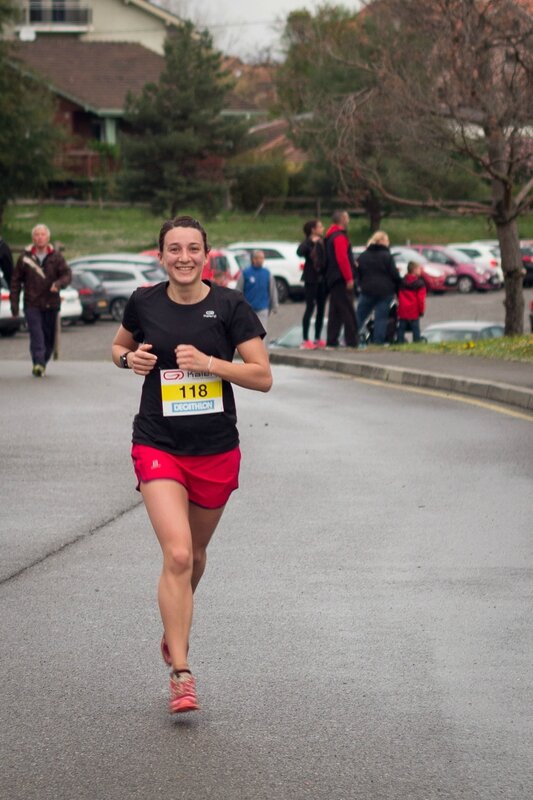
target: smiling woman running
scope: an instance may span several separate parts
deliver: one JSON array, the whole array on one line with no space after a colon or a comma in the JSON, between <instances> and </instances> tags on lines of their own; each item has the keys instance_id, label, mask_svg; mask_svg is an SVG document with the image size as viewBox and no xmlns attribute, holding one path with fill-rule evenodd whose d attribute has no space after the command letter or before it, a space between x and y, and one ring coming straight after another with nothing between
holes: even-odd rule
<instances>
[{"instance_id":1,"label":"smiling woman running","mask_svg":"<svg viewBox=\"0 0 533 800\"><path fill-rule=\"evenodd\" d=\"M170 713L198 709L195 682L188 665L188 644L193 608L193 595L206 566L206 549L232 491L237 488L240 456L232 383L266 393L273 385L267 352L262 340L266 334L259 320L240 293L201 280L209 250L206 233L198 221L184 215L163 223L159 239L160 260L167 273L168 282L137 289L128 302L112 347L113 363L144 377L140 407L134 421L132 456L140 492L163 553L163 566L159 582L158 597L164 632L160 650L170 669ZM236 349L243 363L231 363Z\"/></svg>"}]
</instances>

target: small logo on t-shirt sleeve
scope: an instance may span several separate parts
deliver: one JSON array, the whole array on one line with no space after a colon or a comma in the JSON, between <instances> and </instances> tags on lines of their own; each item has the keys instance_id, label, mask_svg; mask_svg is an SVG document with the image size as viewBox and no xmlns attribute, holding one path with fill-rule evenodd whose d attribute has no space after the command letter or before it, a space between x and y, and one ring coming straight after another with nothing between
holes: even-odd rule
<instances>
[{"instance_id":1,"label":"small logo on t-shirt sleeve","mask_svg":"<svg viewBox=\"0 0 533 800\"><path fill-rule=\"evenodd\" d=\"M156 459L155 458L152 462L151 467L152 471L154 469L157 469L161 467L160 462Z\"/></svg>"}]
</instances>

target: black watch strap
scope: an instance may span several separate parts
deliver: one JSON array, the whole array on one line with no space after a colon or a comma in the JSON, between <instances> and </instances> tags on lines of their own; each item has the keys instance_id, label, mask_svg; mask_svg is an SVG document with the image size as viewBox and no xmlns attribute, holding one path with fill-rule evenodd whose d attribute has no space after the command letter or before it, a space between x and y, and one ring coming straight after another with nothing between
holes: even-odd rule
<instances>
[{"instance_id":1,"label":"black watch strap","mask_svg":"<svg viewBox=\"0 0 533 800\"><path fill-rule=\"evenodd\" d=\"M122 354L119 358L120 364L122 368L128 369L130 368L127 361L127 356L133 351L126 351L126 352Z\"/></svg>"}]
</instances>

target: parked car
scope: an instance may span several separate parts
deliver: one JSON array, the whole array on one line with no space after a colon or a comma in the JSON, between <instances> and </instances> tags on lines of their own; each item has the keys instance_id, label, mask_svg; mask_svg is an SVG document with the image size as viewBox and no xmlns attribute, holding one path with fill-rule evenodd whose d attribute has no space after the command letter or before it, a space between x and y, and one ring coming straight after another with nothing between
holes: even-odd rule
<instances>
[{"instance_id":1,"label":"parked car","mask_svg":"<svg viewBox=\"0 0 533 800\"><path fill-rule=\"evenodd\" d=\"M70 285L69 286L60 290L61 301L60 314L60 320L63 325L73 325L80 321L83 314L83 310L78 291Z\"/></svg>"},{"instance_id":2,"label":"parked car","mask_svg":"<svg viewBox=\"0 0 533 800\"><path fill-rule=\"evenodd\" d=\"M21 327L23 317L15 318L11 316L10 298L10 294L8 285L1 271L0 272L0 335L4 337L14 336Z\"/></svg>"},{"instance_id":3,"label":"parked car","mask_svg":"<svg viewBox=\"0 0 533 800\"><path fill-rule=\"evenodd\" d=\"M126 303L135 289L141 286L147 286L156 284L166 279L166 274L156 258L149 256L139 255L128 253L117 253L113 254L102 254L86 256L70 261L70 265L73 272L88 272L92 274L103 284L108 296L108 311L114 320L121 321Z\"/></svg>"},{"instance_id":4,"label":"parked car","mask_svg":"<svg viewBox=\"0 0 533 800\"><path fill-rule=\"evenodd\" d=\"M100 318L101 314L106 312L108 308L108 300L107 293L103 285L92 273L81 271L72 271L72 277L71 286L78 291L79 296L82 307L82 321L87 324L93 323Z\"/></svg>"},{"instance_id":5,"label":"parked car","mask_svg":"<svg viewBox=\"0 0 533 800\"><path fill-rule=\"evenodd\" d=\"M420 263L422 270L422 277L428 290L436 294L441 294L447 291L456 289L458 279L455 270L451 267L441 264L430 263L422 254L412 248L401 246L391 247L391 251L398 269L403 278L407 271L407 266L410 261L414 261Z\"/></svg>"},{"instance_id":6,"label":"parked car","mask_svg":"<svg viewBox=\"0 0 533 800\"><path fill-rule=\"evenodd\" d=\"M523 241L520 245L522 260L525 271L523 279L524 286L529 286L533 285L533 242Z\"/></svg>"},{"instance_id":7,"label":"parked car","mask_svg":"<svg viewBox=\"0 0 533 800\"><path fill-rule=\"evenodd\" d=\"M456 251L451 248L438 245L412 245L413 249L418 250L430 263L437 263L452 267L457 275L457 290L461 293L468 293L476 290L480 291L501 288L501 282L494 268L481 267L470 261L460 251Z\"/></svg>"},{"instance_id":8,"label":"parked car","mask_svg":"<svg viewBox=\"0 0 533 800\"><path fill-rule=\"evenodd\" d=\"M448 247L465 254L468 259L478 266L496 270L498 276L501 284L503 285L503 272L501 268L501 254L498 246L479 243L449 243Z\"/></svg>"},{"instance_id":9,"label":"parked car","mask_svg":"<svg viewBox=\"0 0 533 800\"><path fill-rule=\"evenodd\" d=\"M202 273L202 279L209 280L218 285L224 286L232 289L236 288L237 283L241 270L250 264L250 255L245 251L236 251L220 248L210 250L208 258L208 262ZM143 251L142 255L148 255L157 258L159 250L154 249Z\"/></svg>"},{"instance_id":10,"label":"parked car","mask_svg":"<svg viewBox=\"0 0 533 800\"><path fill-rule=\"evenodd\" d=\"M303 296L303 284L301 279L305 262L297 254L298 243L283 241L242 241L230 244L229 249L234 251L238 250L247 252L251 256L254 250L263 250L265 257L264 266L269 269L276 282L279 302L284 303L291 297Z\"/></svg>"},{"instance_id":11,"label":"parked car","mask_svg":"<svg viewBox=\"0 0 533 800\"><path fill-rule=\"evenodd\" d=\"M224 249L212 249L209 254L209 262L212 275L211 280L216 284L224 286L234 289L237 285L238 279L242 270L246 268L250 263L250 256L248 252L244 251L235 251L224 248Z\"/></svg>"},{"instance_id":12,"label":"parked car","mask_svg":"<svg viewBox=\"0 0 533 800\"><path fill-rule=\"evenodd\" d=\"M437 343L457 341L463 341L463 342L502 337L504 334L504 325L499 323L486 321L477 321L465 320L463 321L455 321L436 323L425 328L422 332L422 338L429 343Z\"/></svg>"}]
</instances>

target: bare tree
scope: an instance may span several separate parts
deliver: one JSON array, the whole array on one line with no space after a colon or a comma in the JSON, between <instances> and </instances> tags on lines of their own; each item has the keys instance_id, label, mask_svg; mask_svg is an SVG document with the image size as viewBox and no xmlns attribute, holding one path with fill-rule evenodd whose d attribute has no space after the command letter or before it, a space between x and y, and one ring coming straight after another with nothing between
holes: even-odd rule
<instances>
[{"instance_id":1,"label":"bare tree","mask_svg":"<svg viewBox=\"0 0 533 800\"><path fill-rule=\"evenodd\" d=\"M364 11L365 33L357 36L370 44L371 57L357 64L368 76L365 88L344 95L329 111L337 138L334 159L346 187L364 181L383 197L397 204L439 209L456 213L485 215L493 221L500 244L505 283L506 335L523 333L522 267L517 219L531 207L533 195L533 18L519 0L376 0ZM481 179L486 186L485 196L469 202L440 199L430 178L434 169L457 167ZM391 189L387 172L387 159L400 155L406 167L414 163L428 181L421 180L414 199ZM330 55L351 66L358 62L357 54L337 51ZM365 143L372 137L374 158L365 157Z\"/></svg>"}]
</instances>

